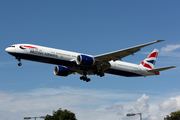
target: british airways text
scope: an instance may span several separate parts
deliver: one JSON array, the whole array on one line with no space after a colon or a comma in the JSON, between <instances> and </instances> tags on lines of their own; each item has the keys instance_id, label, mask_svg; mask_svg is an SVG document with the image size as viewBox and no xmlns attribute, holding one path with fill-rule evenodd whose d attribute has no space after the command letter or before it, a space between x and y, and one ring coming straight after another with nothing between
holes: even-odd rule
<instances>
[{"instance_id":1,"label":"british airways text","mask_svg":"<svg viewBox=\"0 0 180 120\"><path fill-rule=\"evenodd\" d=\"M58 56L56 54L44 52L38 51L30 50L30 54L31 53L39 55L43 55L47 56L56 57L57 59Z\"/></svg>"}]
</instances>

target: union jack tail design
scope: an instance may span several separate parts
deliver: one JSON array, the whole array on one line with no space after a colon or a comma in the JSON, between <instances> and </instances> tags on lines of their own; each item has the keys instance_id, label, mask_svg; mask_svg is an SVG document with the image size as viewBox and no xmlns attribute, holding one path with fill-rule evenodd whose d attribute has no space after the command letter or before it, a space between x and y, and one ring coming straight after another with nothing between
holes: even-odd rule
<instances>
[{"instance_id":1,"label":"union jack tail design","mask_svg":"<svg viewBox=\"0 0 180 120\"><path fill-rule=\"evenodd\" d=\"M150 53L148 57L139 65L146 68L153 69L155 65L155 64L158 54L159 50L158 49L154 49L152 53Z\"/></svg>"}]
</instances>

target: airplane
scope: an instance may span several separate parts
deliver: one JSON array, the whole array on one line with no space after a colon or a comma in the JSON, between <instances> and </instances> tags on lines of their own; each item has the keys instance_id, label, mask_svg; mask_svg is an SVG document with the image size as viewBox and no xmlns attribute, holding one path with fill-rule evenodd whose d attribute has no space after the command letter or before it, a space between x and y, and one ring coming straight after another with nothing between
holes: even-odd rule
<instances>
[{"instance_id":1,"label":"airplane","mask_svg":"<svg viewBox=\"0 0 180 120\"><path fill-rule=\"evenodd\" d=\"M30 44L15 44L10 46L5 49L6 52L13 56L19 61L18 66L22 66L21 59L23 59L33 61L46 63L58 65L54 67L54 74L58 76L67 76L71 74L78 74L83 75L79 78L82 80L88 82L91 80L86 76L88 75L96 75L102 77L106 74L105 73L122 76L129 77L135 77L142 76L147 77L145 76L159 75L160 73L159 71L167 70L168 69L174 68L177 66L173 66L158 68L153 69L158 55L159 50L158 49L154 49L144 61L140 64L139 65L131 63L123 62L122 59L123 58L127 56L132 55L137 52L141 50L141 48L160 42L165 41L163 40L158 40L152 42L132 47L112 52L94 56L85 54L67 51L59 49L57 49L46 47Z\"/></svg>"}]
</instances>

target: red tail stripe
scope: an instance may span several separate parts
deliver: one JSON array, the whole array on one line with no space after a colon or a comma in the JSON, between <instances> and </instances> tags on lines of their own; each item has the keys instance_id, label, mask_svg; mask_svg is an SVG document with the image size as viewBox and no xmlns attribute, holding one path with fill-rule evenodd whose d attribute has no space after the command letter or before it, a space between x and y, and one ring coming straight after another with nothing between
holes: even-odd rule
<instances>
[{"instance_id":1,"label":"red tail stripe","mask_svg":"<svg viewBox=\"0 0 180 120\"><path fill-rule=\"evenodd\" d=\"M144 67L148 68L153 69L150 65L143 62L141 63Z\"/></svg>"},{"instance_id":2,"label":"red tail stripe","mask_svg":"<svg viewBox=\"0 0 180 120\"><path fill-rule=\"evenodd\" d=\"M150 54L147 58L149 58L153 57L157 58L158 54L158 52L154 52Z\"/></svg>"}]
</instances>

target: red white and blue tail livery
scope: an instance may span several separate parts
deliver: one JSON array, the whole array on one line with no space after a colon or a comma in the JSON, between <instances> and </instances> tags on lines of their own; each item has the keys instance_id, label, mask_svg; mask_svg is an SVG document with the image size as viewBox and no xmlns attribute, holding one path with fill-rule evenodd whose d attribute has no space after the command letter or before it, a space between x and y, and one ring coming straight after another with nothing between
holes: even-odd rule
<instances>
[{"instance_id":1,"label":"red white and blue tail livery","mask_svg":"<svg viewBox=\"0 0 180 120\"><path fill-rule=\"evenodd\" d=\"M156 60L158 55L159 50L158 49L154 49L152 53L150 53L148 57L141 63L141 67L142 66L146 68L153 69L155 65Z\"/></svg>"},{"instance_id":2,"label":"red white and blue tail livery","mask_svg":"<svg viewBox=\"0 0 180 120\"><path fill-rule=\"evenodd\" d=\"M144 76L159 75L159 71L167 70L168 69L176 67L174 66L160 68L156 68L154 69L155 64L158 54L159 50L158 49L154 49L152 53L150 53L148 57L139 65L134 64L121 61L121 59L127 56L132 55L137 52L141 50L141 48L160 42L165 41L163 40L159 40L152 42L132 47L121 50L94 56L80 53L73 52L57 49L40 46L36 45L28 44L18 44L12 45L4 50L12 56L15 56L18 61L19 61L18 65L20 66L22 65L21 60L22 59L52 64L58 65L54 67L54 74L60 76L67 76L71 74L78 74L76 73L83 75L79 78L82 80L88 82L91 80L87 77L87 75L96 75L101 77L105 75L105 73L123 76L130 77Z\"/></svg>"}]
</instances>

